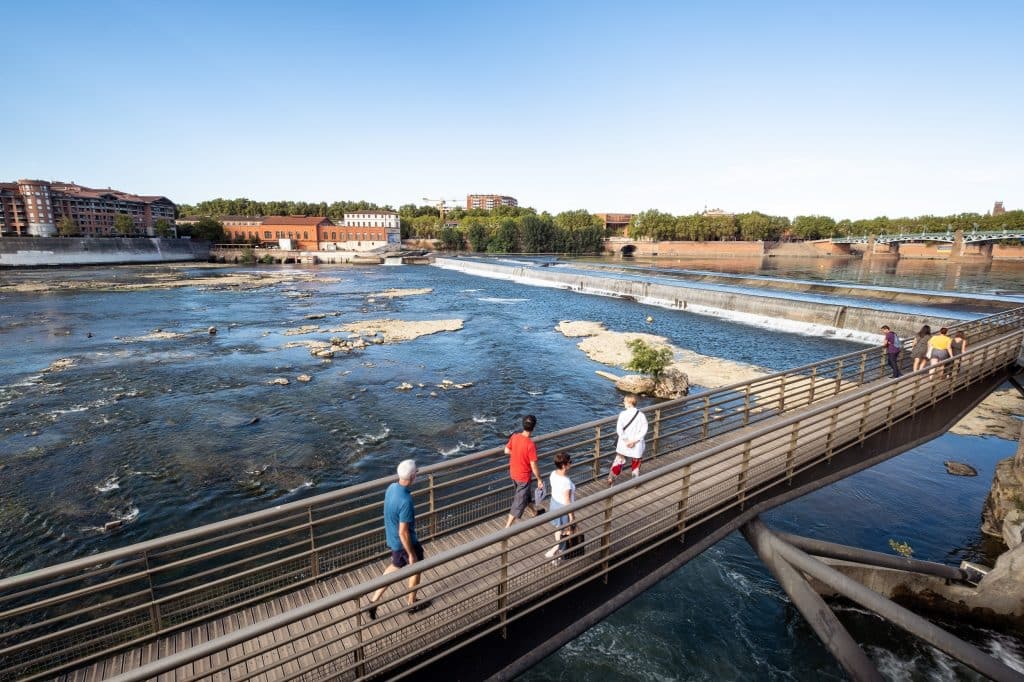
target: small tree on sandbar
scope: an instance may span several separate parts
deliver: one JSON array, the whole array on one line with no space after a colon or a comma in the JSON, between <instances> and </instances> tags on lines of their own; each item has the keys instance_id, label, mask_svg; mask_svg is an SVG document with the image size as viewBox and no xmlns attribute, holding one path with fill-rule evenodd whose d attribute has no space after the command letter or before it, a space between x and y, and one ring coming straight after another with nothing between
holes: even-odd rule
<instances>
[{"instance_id":1,"label":"small tree on sandbar","mask_svg":"<svg viewBox=\"0 0 1024 682\"><path fill-rule=\"evenodd\" d=\"M627 342L627 346L632 352L632 357L626 368L630 370L648 374L656 379L668 366L672 362L673 353L670 347L656 347L646 343L641 339L633 339Z\"/></svg>"}]
</instances>

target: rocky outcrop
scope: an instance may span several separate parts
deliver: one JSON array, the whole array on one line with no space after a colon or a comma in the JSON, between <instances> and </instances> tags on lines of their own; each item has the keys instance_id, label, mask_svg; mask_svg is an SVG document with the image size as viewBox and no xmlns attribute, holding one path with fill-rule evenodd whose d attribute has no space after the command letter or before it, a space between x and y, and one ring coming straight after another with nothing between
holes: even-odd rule
<instances>
[{"instance_id":1,"label":"rocky outcrop","mask_svg":"<svg viewBox=\"0 0 1024 682\"><path fill-rule=\"evenodd\" d=\"M616 388L624 392L653 396L664 399L673 399L685 396L689 393L689 379L687 375L675 367L669 367L660 374L657 379L642 375L627 375L616 379Z\"/></svg>"},{"instance_id":2,"label":"rocky outcrop","mask_svg":"<svg viewBox=\"0 0 1024 682\"><path fill-rule=\"evenodd\" d=\"M1022 424L1018 449L1014 457L1004 459L997 464L990 492L983 508L983 519L981 530L985 533L1003 539L1011 548L1021 543L1020 532L1021 519L1024 514L1024 424Z\"/></svg>"}]
</instances>

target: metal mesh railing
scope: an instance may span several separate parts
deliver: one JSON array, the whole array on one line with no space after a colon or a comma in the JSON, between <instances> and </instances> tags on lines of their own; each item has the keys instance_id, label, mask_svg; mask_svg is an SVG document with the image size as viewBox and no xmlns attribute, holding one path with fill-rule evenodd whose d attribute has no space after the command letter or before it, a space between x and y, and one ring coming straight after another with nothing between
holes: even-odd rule
<instances>
[{"instance_id":1,"label":"metal mesh railing","mask_svg":"<svg viewBox=\"0 0 1024 682\"><path fill-rule=\"evenodd\" d=\"M206 622L387 556L381 523L383 491L393 478L368 482L312 498L0 581L0 679L43 678L189 626ZM774 417L810 410L840 395L859 395L864 386L887 375L884 354L873 348L646 408L649 424L647 457L657 461L697 442L715 442L738 429ZM435 539L506 513L509 498L506 457L496 448L422 469L413 495L417 505L417 530L421 540ZM745 465L734 480L714 479L736 463L729 459L703 458L700 471L687 472L687 519L721 506L724 492L739 489L748 495L766 481L800 470L801 459L824 439L829 454L841 445L838 435L855 420L859 403L851 404L826 427L793 423L792 432L773 431L748 442ZM614 450L615 416L536 438L539 453L545 461L559 451L571 453L577 485L600 479ZM1005 365L1012 342L1004 340L1024 326L1024 308L966 323L960 327L971 341L972 351L959 359L961 376L967 379ZM611 536L601 550L609 554L631 537L648 537L664 530L640 518L635 529ZM532 594L536 587L513 571L502 583L507 612L520 590ZM901 388L890 399L909 402L911 412L920 406L921 392ZM367 669L371 647L350 662L349 669ZM979 354L987 339L1000 339L1000 354ZM782 462L769 453L790 441L792 453ZM911 382L894 382L885 386L922 386L920 375ZM948 389L960 385L959 379L943 385ZM453 580L461 569L451 566Z\"/></svg>"}]
</instances>

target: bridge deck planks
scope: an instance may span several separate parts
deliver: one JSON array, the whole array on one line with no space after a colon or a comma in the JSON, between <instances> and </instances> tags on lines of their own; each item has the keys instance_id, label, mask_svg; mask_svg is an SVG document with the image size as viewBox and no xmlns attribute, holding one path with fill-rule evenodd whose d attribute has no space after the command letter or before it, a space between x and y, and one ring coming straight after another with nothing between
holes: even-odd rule
<instances>
[{"instance_id":1,"label":"bridge deck planks","mask_svg":"<svg viewBox=\"0 0 1024 682\"><path fill-rule=\"evenodd\" d=\"M258 605L243 608L212 623L195 626L60 677L64 682L83 682L104 679L226 633L378 577L387 563L380 561L336 575ZM474 606L492 603L491 595L470 596L474 583L466 577L484 577L486 562L495 562L496 550L491 547L455 560L455 575L439 575L435 569L424 573L423 581L431 592L453 591L436 597L430 611L415 616L426 630L432 611L436 613L461 611L463 615L451 621L454 628L480 617ZM284 675L311 669L331 658L351 653L357 644L354 635L323 647L323 641L348 634L358 610L355 604L347 602L291 626L290 633L310 632L300 641L301 658L284 665ZM688 517L709 510L701 505L711 491L738 484L738 469L727 465L738 449L733 448L701 461L699 469L695 468L688 499ZM536 556L541 557L526 570L510 573L510 582L550 580L561 570L573 570L573 560L552 569L542 555L553 543L552 528L545 524L520 538L510 550L510 563ZM231 681L297 652L294 644L282 644L290 636L284 627L257 639L259 646L282 643L253 660L236 664L212 678ZM772 418L665 453L644 465L646 472L764 428L781 417ZM483 537L503 527L504 514L424 543L428 555L436 554ZM666 493L655 486L640 496L616 505L611 526L616 529L644 525L646 506ZM382 601L377 621L364 633L364 647L373 648L366 640L384 637L375 645L401 650L387 640L388 623L405 604L396 600L400 588L392 586ZM228 661L241 651L252 653L257 649L257 642L248 642L159 678L163 682L202 673ZM857 431L860 419L883 425L890 416L886 410L875 410L867 415L853 414L832 433L838 443ZM600 517L582 520L590 562L600 550ZM751 470L765 469L761 477L770 478L779 476L779 458L763 453L750 460ZM822 451L820 433L798 435L797 452ZM577 487L580 498L606 488L602 478ZM270 682L283 675L279 668L253 679ZM656 527L640 533L653 535L664 530ZM311 630L328 622L333 623L319 633ZM786 418L809 408L805 407L782 415ZM508 599L515 602L516 588L512 587ZM344 657L337 662L341 668L349 664ZM710 471L714 474L700 478L695 474ZM420 598L432 597L423 591Z\"/></svg>"}]
</instances>

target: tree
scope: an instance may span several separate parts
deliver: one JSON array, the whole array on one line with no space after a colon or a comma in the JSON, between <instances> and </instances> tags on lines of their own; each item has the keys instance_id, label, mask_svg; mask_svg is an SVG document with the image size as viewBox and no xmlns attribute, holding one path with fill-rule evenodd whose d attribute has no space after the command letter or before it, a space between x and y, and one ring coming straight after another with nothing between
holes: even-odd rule
<instances>
[{"instance_id":1,"label":"tree","mask_svg":"<svg viewBox=\"0 0 1024 682\"><path fill-rule=\"evenodd\" d=\"M627 228L627 234L633 238L673 239L676 235L676 220L672 215L652 209L637 214L632 217Z\"/></svg>"},{"instance_id":2,"label":"tree","mask_svg":"<svg viewBox=\"0 0 1024 682\"><path fill-rule=\"evenodd\" d=\"M441 230L441 234L440 238L442 242L442 247L447 250L461 250L463 247L463 240L462 233L456 228L450 227L446 227Z\"/></svg>"},{"instance_id":3,"label":"tree","mask_svg":"<svg viewBox=\"0 0 1024 682\"><path fill-rule=\"evenodd\" d=\"M154 225L154 230L157 236L164 238L174 237L174 230L170 223L164 219L158 219Z\"/></svg>"},{"instance_id":4,"label":"tree","mask_svg":"<svg viewBox=\"0 0 1024 682\"><path fill-rule=\"evenodd\" d=\"M213 218L204 218L192 225L185 225L179 226L179 235L214 242L221 242L225 240L225 235L222 224Z\"/></svg>"},{"instance_id":5,"label":"tree","mask_svg":"<svg viewBox=\"0 0 1024 682\"><path fill-rule=\"evenodd\" d=\"M461 225L465 230L470 247L475 252L484 252L488 249L489 235L489 231L487 226L480 218L468 218Z\"/></svg>"},{"instance_id":6,"label":"tree","mask_svg":"<svg viewBox=\"0 0 1024 682\"><path fill-rule=\"evenodd\" d=\"M130 235L134 230L134 222L129 215L122 213L118 213L114 219L113 227L117 233L123 236Z\"/></svg>"},{"instance_id":7,"label":"tree","mask_svg":"<svg viewBox=\"0 0 1024 682\"><path fill-rule=\"evenodd\" d=\"M498 224L488 244L487 248L489 253L508 253L517 251L518 247L518 234L515 220L508 218L504 218Z\"/></svg>"},{"instance_id":8,"label":"tree","mask_svg":"<svg viewBox=\"0 0 1024 682\"><path fill-rule=\"evenodd\" d=\"M627 342L627 346L632 352L632 358L625 368L650 375L656 379L672 361L673 355L671 348L651 346L641 339L633 339Z\"/></svg>"},{"instance_id":9,"label":"tree","mask_svg":"<svg viewBox=\"0 0 1024 682\"><path fill-rule=\"evenodd\" d=\"M58 222L58 231L61 236L78 236L80 232L74 220L69 216L65 216Z\"/></svg>"}]
</instances>

